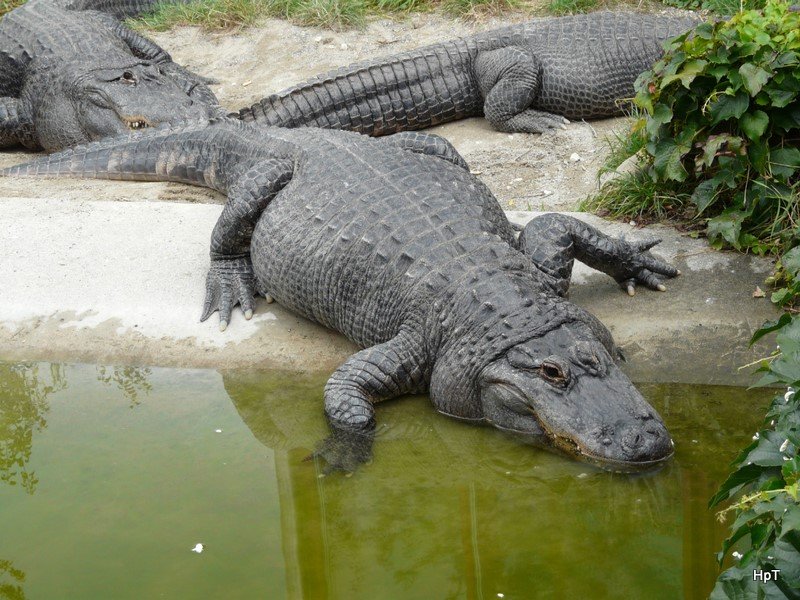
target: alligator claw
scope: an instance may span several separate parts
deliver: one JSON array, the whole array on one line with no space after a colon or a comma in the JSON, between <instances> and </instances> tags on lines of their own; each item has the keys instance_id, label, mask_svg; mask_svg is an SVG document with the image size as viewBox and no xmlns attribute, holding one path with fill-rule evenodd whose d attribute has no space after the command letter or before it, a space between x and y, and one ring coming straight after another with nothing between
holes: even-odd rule
<instances>
[{"instance_id":1,"label":"alligator claw","mask_svg":"<svg viewBox=\"0 0 800 600\"><path fill-rule=\"evenodd\" d=\"M662 279L666 277L670 278L681 274L679 270L652 255L649 250L660 242L659 238L634 242L628 242L624 240L617 240L618 245L616 254L621 258L614 274L622 289L626 291L629 296L634 296L637 284L643 284L651 289L659 291L667 291Z\"/></svg>"},{"instance_id":2,"label":"alligator claw","mask_svg":"<svg viewBox=\"0 0 800 600\"><path fill-rule=\"evenodd\" d=\"M323 469L323 474L327 475L336 471L341 471L346 474L351 474L361 465L371 461L371 452L374 435L374 429L367 430L350 428L331 424L331 435L319 443L312 455L313 458L322 458L327 463Z\"/></svg>"},{"instance_id":3,"label":"alligator claw","mask_svg":"<svg viewBox=\"0 0 800 600\"><path fill-rule=\"evenodd\" d=\"M217 259L213 260L207 276L206 285L206 293L203 312L200 320L205 322L215 311L219 311L220 325L220 331L225 331L230 321L232 310L237 304L241 306L246 319L251 318L254 310L254 297L255 281L251 263L249 258Z\"/></svg>"}]
</instances>

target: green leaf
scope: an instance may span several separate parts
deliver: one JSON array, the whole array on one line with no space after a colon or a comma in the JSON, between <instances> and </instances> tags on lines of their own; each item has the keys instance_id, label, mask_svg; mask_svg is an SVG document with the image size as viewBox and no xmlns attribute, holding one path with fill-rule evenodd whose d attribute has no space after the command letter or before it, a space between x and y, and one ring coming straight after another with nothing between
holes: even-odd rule
<instances>
[{"instance_id":1,"label":"green leaf","mask_svg":"<svg viewBox=\"0 0 800 600\"><path fill-rule=\"evenodd\" d=\"M708 508L712 508L728 498L746 484L756 480L763 470L757 465L746 465L738 469L731 474L720 487L716 494L709 500Z\"/></svg>"},{"instance_id":2,"label":"green leaf","mask_svg":"<svg viewBox=\"0 0 800 600\"><path fill-rule=\"evenodd\" d=\"M763 69L751 63L746 63L739 68L739 72L742 76L745 88L747 89L751 96L756 96L771 77L771 74Z\"/></svg>"},{"instance_id":3,"label":"green leaf","mask_svg":"<svg viewBox=\"0 0 800 600\"><path fill-rule=\"evenodd\" d=\"M739 237L741 233L742 224L746 216L746 213L734 210L730 210L717 217L710 219L707 226L708 235L712 240L721 238L735 248L740 249Z\"/></svg>"},{"instance_id":4,"label":"green leaf","mask_svg":"<svg viewBox=\"0 0 800 600\"><path fill-rule=\"evenodd\" d=\"M758 141L765 131L769 123L769 118L765 112L761 110L756 110L755 112L743 114L740 120L740 125L747 137L754 141Z\"/></svg>"},{"instance_id":5,"label":"green leaf","mask_svg":"<svg viewBox=\"0 0 800 600\"><path fill-rule=\"evenodd\" d=\"M750 341L751 346L764 336L770 333L783 328L793 319L790 313L784 313L776 321L768 321L763 324L761 328L756 331Z\"/></svg>"},{"instance_id":6,"label":"green leaf","mask_svg":"<svg viewBox=\"0 0 800 600\"><path fill-rule=\"evenodd\" d=\"M771 159L770 163L772 174L777 177L787 179L793 175L800 166L800 148L793 147L777 148L771 152Z\"/></svg>"},{"instance_id":7,"label":"green leaf","mask_svg":"<svg viewBox=\"0 0 800 600\"><path fill-rule=\"evenodd\" d=\"M706 60L700 59L694 59L686 62L681 70L676 72L675 74L664 77L661 83L662 90L671 83L676 80L680 80L682 85L687 89L689 89L692 82L698 74L702 73L708 63Z\"/></svg>"},{"instance_id":8,"label":"green leaf","mask_svg":"<svg viewBox=\"0 0 800 600\"><path fill-rule=\"evenodd\" d=\"M710 104L710 111L712 119L712 125L715 125L721 121L732 118L739 119L749 106L749 98L747 93L740 92L735 95L722 95L715 101Z\"/></svg>"},{"instance_id":9,"label":"green leaf","mask_svg":"<svg viewBox=\"0 0 800 600\"><path fill-rule=\"evenodd\" d=\"M677 144L674 140L666 139L656 143L654 161L653 165L656 172L662 180L684 181L688 174L682 163L682 158L691 148Z\"/></svg>"},{"instance_id":10,"label":"green leaf","mask_svg":"<svg viewBox=\"0 0 800 600\"><path fill-rule=\"evenodd\" d=\"M797 278L800 273L800 246L793 248L781 256L781 264L786 271L792 275L792 277Z\"/></svg>"},{"instance_id":11,"label":"green leaf","mask_svg":"<svg viewBox=\"0 0 800 600\"><path fill-rule=\"evenodd\" d=\"M721 182L715 179L709 179L700 183L695 189L691 197L691 201L697 206L698 211L698 215L701 214L713 203L717 196L717 191Z\"/></svg>"},{"instance_id":12,"label":"green leaf","mask_svg":"<svg viewBox=\"0 0 800 600\"><path fill-rule=\"evenodd\" d=\"M781 288L776 291L772 293L770 299L773 304L776 304L782 306L786 302L791 299L793 295L789 289L785 288Z\"/></svg>"}]
</instances>

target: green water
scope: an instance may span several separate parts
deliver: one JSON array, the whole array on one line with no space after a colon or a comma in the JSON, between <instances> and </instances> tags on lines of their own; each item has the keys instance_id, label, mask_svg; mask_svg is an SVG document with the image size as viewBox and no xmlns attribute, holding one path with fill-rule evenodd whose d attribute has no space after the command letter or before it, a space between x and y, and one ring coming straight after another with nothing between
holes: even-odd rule
<instances>
[{"instance_id":1,"label":"green water","mask_svg":"<svg viewBox=\"0 0 800 600\"><path fill-rule=\"evenodd\" d=\"M496 430L460 423L435 414L425 397L399 400L380 405L374 462L351 477L319 477L321 466L303 459L327 431L320 406L324 378L271 373L222 374L212 371L0 363L0 598L189 598L428 599L461 598L699 598L707 596L717 572L713 556L727 530L705 507L730 462L756 428L770 394L718 387L643 385L639 387L664 417L676 441L676 458L662 471L646 476L614 475L518 444ZM206 545L202 555L190 551L198 542Z\"/></svg>"}]
</instances>

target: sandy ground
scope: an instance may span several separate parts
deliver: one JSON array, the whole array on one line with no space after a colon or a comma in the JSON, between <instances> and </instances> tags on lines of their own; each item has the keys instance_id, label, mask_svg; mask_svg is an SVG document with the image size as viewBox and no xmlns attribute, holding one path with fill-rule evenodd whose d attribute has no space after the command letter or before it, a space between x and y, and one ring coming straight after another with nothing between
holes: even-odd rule
<instances>
[{"instance_id":1,"label":"sandy ground","mask_svg":"<svg viewBox=\"0 0 800 600\"><path fill-rule=\"evenodd\" d=\"M528 18L523 15L486 19L477 23L451 19L437 14L424 14L398 21L384 20L371 23L366 29L340 32L317 28L298 27L281 20L266 20L260 26L235 32L210 34L195 28L179 28L171 32L151 34L156 42L168 49L176 60L197 72L220 81L214 88L223 106L232 110L247 106L264 96L283 89L314 75L375 56L387 55ZM539 135L502 133L492 130L483 118L475 118L444 125L430 130L450 139L475 171L489 185L505 208L521 210L574 210L581 200L597 189L597 172L608 152L607 139L615 129L625 129L626 119L571 123L567 129ZM208 190L164 183L142 184L88 181L21 181L1 180L0 197L53 196L78 199L88 195L126 201L156 198L170 201L223 202L222 196ZM5 166L24 161L27 155L17 152L2 152L0 156L0 165Z\"/></svg>"}]
</instances>

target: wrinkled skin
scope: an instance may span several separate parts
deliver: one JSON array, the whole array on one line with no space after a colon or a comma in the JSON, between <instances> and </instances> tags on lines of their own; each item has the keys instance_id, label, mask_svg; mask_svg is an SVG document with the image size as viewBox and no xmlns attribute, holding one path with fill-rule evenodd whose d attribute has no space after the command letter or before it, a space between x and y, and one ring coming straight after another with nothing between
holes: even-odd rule
<instances>
[{"instance_id":1,"label":"wrinkled skin","mask_svg":"<svg viewBox=\"0 0 800 600\"><path fill-rule=\"evenodd\" d=\"M88 64L67 63L37 69L23 92L23 110L32 116L35 126L34 143L49 151L162 124L173 124L210 119L214 110L212 106L195 100L189 94L194 86L187 81L185 85L163 73L161 66L142 61L133 60L126 64L110 68L98 61ZM43 93L46 86L50 93Z\"/></svg>"},{"instance_id":2,"label":"wrinkled skin","mask_svg":"<svg viewBox=\"0 0 800 600\"><path fill-rule=\"evenodd\" d=\"M670 458L673 453L673 443L661 418L642 396L614 362L608 350L582 323L563 325L539 338L535 338L514 347L484 368L480 376L480 393L485 419L498 428L516 433L523 439L538 446L551 448L572 457L599 465L606 469L627 472L648 469Z\"/></svg>"}]
</instances>

